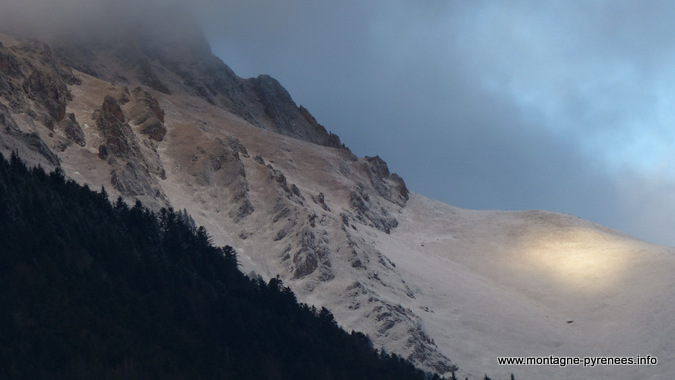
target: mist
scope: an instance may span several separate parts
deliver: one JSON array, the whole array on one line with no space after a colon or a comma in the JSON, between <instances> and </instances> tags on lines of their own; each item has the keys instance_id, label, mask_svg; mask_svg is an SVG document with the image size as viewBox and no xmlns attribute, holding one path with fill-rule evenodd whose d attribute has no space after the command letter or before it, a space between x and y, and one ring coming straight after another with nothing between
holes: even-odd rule
<instances>
[{"instance_id":1,"label":"mist","mask_svg":"<svg viewBox=\"0 0 675 380\"><path fill-rule=\"evenodd\" d=\"M2 11L0 15L0 29L22 37L49 40L56 38L75 38L92 37L102 39L128 39L130 43L137 37L150 33L159 28L163 31L174 30L177 36L181 34L181 22L184 16L177 17L173 20L167 20L167 9L181 7L182 14L191 12L185 3L175 1L133 0L2 0ZM166 27L166 23L172 23L171 29Z\"/></svg>"}]
</instances>

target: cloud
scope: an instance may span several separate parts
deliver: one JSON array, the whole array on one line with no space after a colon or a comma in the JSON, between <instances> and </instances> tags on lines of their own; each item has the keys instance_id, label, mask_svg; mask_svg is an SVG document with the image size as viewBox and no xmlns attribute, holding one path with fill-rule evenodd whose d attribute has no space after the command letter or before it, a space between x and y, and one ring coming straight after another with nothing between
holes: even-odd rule
<instances>
[{"instance_id":1,"label":"cloud","mask_svg":"<svg viewBox=\"0 0 675 380\"><path fill-rule=\"evenodd\" d=\"M326 127L337 133L357 154L381 154L408 182L413 190L464 207L514 209L542 208L574 214L657 241L675 243L660 227L673 220L655 210L673 209L669 193L675 174L673 167L673 94L674 27L675 4L665 1L598 1L588 2L548 1L421 2L389 1L350 2L346 7L296 0L285 14L262 0L234 8L235 23L209 29L214 50L238 72L249 76L266 71L281 80L298 102L305 104Z\"/></svg>"},{"instance_id":2,"label":"cloud","mask_svg":"<svg viewBox=\"0 0 675 380\"><path fill-rule=\"evenodd\" d=\"M675 135L670 127L674 121L670 112L674 91L663 85L674 79L671 64L675 58L672 40L664 37L675 32L674 28L665 15L674 13L673 6L665 3L643 4L638 8L631 2L589 2L563 5L555 2L545 7L503 7L482 13L480 30L484 34L473 35L465 45L468 56L477 57L486 63L480 74L490 90L510 97L516 106L528 112L539 112L546 117L545 127L560 129L584 141L586 148L604 156L609 164L634 166L648 171L653 164L671 153L664 149L656 149L664 139L672 139Z\"/></svg>"},{"instance_id":3,"label":"cloud","mask_svg":"<svg viewBox=\"0 0 675 380\"><path fill-rule=\"evenodd\" d=\"M168 0L1 0L0 29L31 38L49 39L66 34L71 35L94 35L104 37L117 37L121 36L132 38L133 32L151 32L155 26L162 23L161 16L163 12L158 11L159 7L165 7L169 5L188 7L188 2Z\"/></svg>"},{"instance_id":4,"label":"cloud","mask_svg":"<svg viewBox=\"0 0 675 380\"><path fill-rule=\"evenodd\" d=\"M81 0L56 0L52 1L36 0L2 0L2 11L0 14L0 20L3 29L12 31L38 35L50 32L56 29L62 29L76 20L83 17L94 7L94 4Z\"/></svg>"}]
</instances>

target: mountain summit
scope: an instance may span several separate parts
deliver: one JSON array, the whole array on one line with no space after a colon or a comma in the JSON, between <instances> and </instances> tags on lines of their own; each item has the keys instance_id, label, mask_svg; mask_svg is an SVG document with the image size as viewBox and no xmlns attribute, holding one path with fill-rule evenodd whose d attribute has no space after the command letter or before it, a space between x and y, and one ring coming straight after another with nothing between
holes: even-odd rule
<instances>
[{"instance_id":1,"label":"mountain summit","mask_svg":"<svg viewBox=\"0 0 675 380\"><path fill-rule=\"evenodd\" d=\"M0 153L16 152L31 164L60 169L67 177L130 203L138 201L155 210L168 206L187 214L209 231L215 244L233 246L239 254L240 268L251 277L276 278L292 288L302 302L330 309L340 326L369 334L376 346L401 355L428 370L445 376L460 367L460 375L475 378L486 372L507 378L511 372L538 378L567 378L572 374L580 378L657 377L675 372L675 359L669 345L675 334L667 322L675 311L673 297L675 261L672 249L648 244L569 215L541 211L513 212L463 210L417 195L378 156L357 157L329 132L274 79L265 75L247 79L240 78L212 53L191 13L172 6L103 1L94 3L107 17L83 17L78 24L55 21L58 33L29 33L9 26L0 38ZM655 355L660 365L652 367L555 368L543 366L498 366L497 356L605 356Z\"/></svg>"},{"instance_id":2,"label":"mountain summit","mask_svg":"<svg viewBox=\"0 0 675 380\"><path fill-rule=\"evenodd\" d=\"M243 268L253 276L278 277L288 283L307 303L339 309L344 327L368 331L379 346L406 356L426 369L443 374L456 368L437 348L416 313L379 294L378 287L390 288L389 293L415 297L396 268L359 230L363 228L388 234L398 225L397 215L405 206L410 194L402 178L391 172L380 157L357 158L331 133L321 126L306 108L297 105L277 80L266 75L243 80L213 54L190 14L174 7L143 9L130 20L122 19L113 7L105 24L94 26L89 22L59 30L50 40L27 39L4 33L0 39L0 88L3 94L0 112L5 128L0 136L0 151L7 154L14 151L31 163L62 170L71 178L95 188L104 187L112 197L120 196L132 203L138 200L155 209L169 206L189 212L199 224L206 225L216 242L236 245L241 255Z\"/></svg>"},{"instance_id":3,"label":"mountain summit","mask_svg":"<svg viewBox=\"0 0 675 380\"><path fill-rule=\"evenodd\" d=\"M298 107L284 88L272 77L264 75L248 79L239 78L228 66L212 54L197 22L188 10L178 5L160 8L145 9L136 15L137 22L122 26L122 31L115 30L112 35L104 33L69 33L56 43L55 55L67 65L82 72L122 85L139 84L167 95L174 93L191 94L204 98L207 102L225 109L254 125L288 136L330 147L344 147L337 136L327 132L304 107Z\"/></svg>"}]
</instances>

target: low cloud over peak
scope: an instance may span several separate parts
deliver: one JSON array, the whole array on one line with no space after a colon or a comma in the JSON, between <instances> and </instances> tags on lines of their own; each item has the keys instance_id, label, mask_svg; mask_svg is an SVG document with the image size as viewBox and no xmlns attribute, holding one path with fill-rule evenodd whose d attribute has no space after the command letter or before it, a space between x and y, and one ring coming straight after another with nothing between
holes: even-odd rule
<instances>
[{"instance_id":1,"label":"low cloud over peak","mask_svg":"<svg viewBox=\"0 0 675 380\"><path fill-rule=\"evenodd\" d=\"M76 35L83 36L92 35L102 37L131 36L150 33L158 28L167 33L171 31L176 35L180 34L191 12L185 3L181 1L139 0L4 0L0 17L0 30L13 33L23 37L48 39L65 35ZM173 14L167 13L173 10Z\"/></svg>"}]
</instances>

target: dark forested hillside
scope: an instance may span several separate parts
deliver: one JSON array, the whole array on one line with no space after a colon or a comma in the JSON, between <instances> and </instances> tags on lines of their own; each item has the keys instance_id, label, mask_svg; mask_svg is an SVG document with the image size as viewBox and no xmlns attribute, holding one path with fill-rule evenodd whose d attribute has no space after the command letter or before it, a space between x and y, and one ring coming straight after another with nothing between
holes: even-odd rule
<instances>
[{"instance_id":1,"label":"dark forested hillside","mask_svg":"<svg viewBox=\"0 0 675 380\"><path fill-rule=\"evenodd\" d=\"M347 333L339 328L328 309L318 310L298 303L293 293L276 279L266 283L245 276L237 269L236 254L230 247L214 248L203 228L196 229L186 222L183 214L164 209L157 216L138 203L132 208L120 200L111 205L104 190L94 191L68 180L59 171L47 175L41 168L27 168L15 155L8 160L0 156L0 378L53 379L355 379L423 379L426 375L401 358L375 351L367 337L359 333Z\"/></svg>"}]
</instances>

